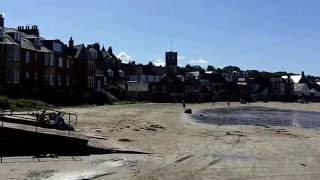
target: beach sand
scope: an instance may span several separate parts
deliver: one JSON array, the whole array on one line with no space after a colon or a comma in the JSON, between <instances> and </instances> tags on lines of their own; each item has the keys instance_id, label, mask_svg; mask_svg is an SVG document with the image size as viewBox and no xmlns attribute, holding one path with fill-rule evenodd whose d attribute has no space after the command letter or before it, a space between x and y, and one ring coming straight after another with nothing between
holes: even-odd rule
<instances>
[{"instance_id":1,"label":"beach sand","mask_svg":"<svg viewBox=\"0 0 320 180\"><path fill-rule=\"evenodd\" d=\"M97 155L74 157L44 158L39 162L31 157L5 158L4 163L0 164L0 179L55 179L59 180L68 179L166 179L243 179L320 179L320 129L311 129L275 127L235 126L219 126L194 123L184 111L182 104L159 104L147 103L143 104L115 105L84 107L64 108L64 110L78 113L79 119L76 131L88 136L91 144L111 148L150 153L144 154L125 153ZM232 102L230 107L241 106L258 106L297 110L316 111L320 112L320 104L314 104L282 103L271 102L267 103L253 103L249 105L242 105ZM187 108L191 108L195 112L201 109L227 107L227 103L220 102L213 107L211 103L199 104L187 104Z\"/></svg>"}]
</instances>

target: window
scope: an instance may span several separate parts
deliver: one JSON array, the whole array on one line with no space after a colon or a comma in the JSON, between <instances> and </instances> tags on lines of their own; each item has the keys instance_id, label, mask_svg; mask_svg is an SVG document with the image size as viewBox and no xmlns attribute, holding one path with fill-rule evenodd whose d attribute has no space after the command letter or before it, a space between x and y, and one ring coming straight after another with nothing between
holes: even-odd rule
<instances>
[{"instance_id":1,"label":"window","mask_svg":"<svg viewBox=\"0 0 320 180\"><path fill-rule=\"evenodd\" d=\"M95 77L91 76L91 88L95 87L94 86L94 78Z\"/></svg>"},{"instance_id":2,"label":"window","mask_svg":"<svg viewBox=\"0 0 320 180\"><path fill-rule=\"evenodd\" d=\"M44 75L44 79L45 83L49 82L49 77L48 73L45 73Z\"/></svg>"},{"instance_id":3,"label":"window","mask_svg":"<svg viewBox=\"0 0 320 180\"><path fill-rule=\"evenodd\" d=\"M162 87L162 93L165 94L166 92L166 87Z\"/></svg>"},{"instance_id":4,"label":"window","mask_svg":"<svg viewBox=\"0 0 320 180\"><path fill-rule=\"evenodd\" d=\"M66 76L66 86L70 86L70 78L68 74Z\"/></svg>"},{"instance_id":5,"label":"window","mask_svg":"<svg viewBox=\"0 0 320 180\"><path fill-rule=\"evenodd\" d=\"M14 69L13 73L14 71L14 78L13 79L15 84L18 84L20 79L19 80L20 75L19 71L16 69Z\"/></svg>"},{"instance_id":6,"label":"window","mask_svg":"<svg viewBox=\"0 0 320 180\"><path fill-rule=\"evenodd\" d=\"M50 86L54 86L54 78L53 74L50 74L49 79L50 83L49 81L50 85Z\"/></svg>"},{"instance_id":7,"label":"window","mask_svg":"<svg viewBox=\"0 0 320 180\"><path fill-rule=\"evenodd\" d=\"M92 87L91 82L91 76L88 76L88 88L91 88Z\"/></svg>"},{"instance_id":8,"label":"window","mask_svg":"<svg viewBox=\"0 0 320 180\"><path fill-rule=\"evenodd\" d=\"M94 86L94 77L92 76L88 76L88 88L93 88Z\"/></svg>"},{"instance_id":9,"label":"window","mask_svg":"<svg viewBox=\"0 0 320 180\"><path fill-rule=\"evenodd\" d=\"M60 57L58 60L58 67L63 67L63 58Z\"/></svg>"},{"instance_id":10,"label":"window","mask_svg":"<svg viewBox=\"0 0 320 180\"><path fill-rule=\"evenodd\" d=\"M121 70L118 71L120 77L124 77L124 72Z\"/></svg>"},{"instance_id":11,"label":"window","mask_svg":"<svg viewBox=\"0 0 320 180\"><path fill-rule=\"evenodd\" d=\"M35 78L34 76L35 80L38 80L38 74L39 73L35 72Z\"/></svg>"},{"instance_id":12,"label":"window","mask_svg":"<svg viewBox=\"0 0 320 180\"><path fill-rule=\"evenodd\" d=\"M66 68L69 69L70 67L70 60L68 58L66 61Z\"/></svg>"},{"instance_id":13,"label":"window","mask_svg":"<svg viewBox=\"0 0 320 180\"><path fill-rule=\"evenodd\" d=\"M58 74L58 86L61 86L61 76L62 75Z\"/></svg>"},{"instance_id":14,"label":"window","mask_svg":"<svg viewBox=\"0 0 320 180\"><path fill-rule=\"evenodd\" d=\"M89 89L90 87L90 76L88 76L88 83L87 84Z\"/></svg>"},{"instance_id":15,"label":"window","mask_svg":"<svg viewBox=\"0 0 320 180\"><path fill-rule=\"evenodd\" d=\"M17 33L14 33L14 40L20 42L21 40L21 34L19 32L15 32Z\"/></svg>"},{"instance_id":16,"label":"window","mask_svg":"<svg viewBox=\"0 0 320 180\"><path fill-rule=\"evenodd\" d=\"M38 37L36 40L35 38L35 46L36 46L40 47L41 45L41 41Z\"/></svg>"},{"instance_id":17,"label":"window","mask_svg":"<svg viewBox=\"0 0 320 180\"><path fill-rule=\"evenodd\" d=\"M14 45L8 45L7 48L7 60L10 61L19 61L19 54L20 52L18 47Z\"/></svg>"},{"instance_id":18,"label":"window","mask_svg":"<svg viewBox=\"0 0 320 180\"><path fill-rule=\"evenodd\" d=\"M27 72L25 73L25 77L27 80L31 77L30 76L29 72Z\"/></svg>"},{"instance_id":19,"label":"window","mask_svg":"<svg viewBox=\"0 0 320 180\"><path fill-rule=\"evenodd\" d=\"M94 64L89 62L88 65L89 70L92 70L93 72L94 68Z\"/></svg>"},{"instance_id":20,"label":"window","mask_svg":"<svg viewBox=\"0 0 320 180\"><path fill-rule=\"evenodd\" d=\"M48 66L50 62L50 54L45 54L45 66Z\"/></svg>"},{"instance_id":21,"label":"window","mask_svg":"<svg viewBox=\"0 0 320 180\"><path fill-rule=\"evenodd\" d=\"M31 52L27 51L25 53L25 61L27 64L30 63L30 53Z\"/></svg>"},{"instance_id":22,"label":"window","mask_svg":"<svg viewBox=\"0 0 320 180\"><path fill-rule=\"evenodd\" d=\"M19 55L20 53L18 48L16 46L14 53L14 61L19 61Z\"/></svg>"},{"instance_id":23,"label":"window","mask_svg":"<svg viewBox=\"0 0 320 180\"><path fill-rule=\"evenodd\" d=\"M13 71L9 69L7 72L7 82L9 83L13 83L14 81L14 75Z\"/></svg>"},{"instance_id":24,"label":"window","mask_svg":"<svg viewBox=\"0 0 320 180\"><path fill-rule=\"evenodd\" d=\"M113 71L109 69L107 72L109 77L113 77Z\"/></svg>"},{"instance_id":25,"label":"window","mask_svg":"<svg viewBox=\"0 0 320 180\"><path fill-rule=\"evenodd\" d=\"M9 69L8 71L8 75L7 82L10 83L18 84L19 82L19 71L16 69Z\"/></svg>"},{"instance_id":26,"label":"window","mask_svg":"<svg viewBox=\"0 0 320 180\"><path fill-rule=\"evenodd\" d=\"M51 54L50 62L50 66L54 66L54 54Z\"/></svg>"}]
</instances>

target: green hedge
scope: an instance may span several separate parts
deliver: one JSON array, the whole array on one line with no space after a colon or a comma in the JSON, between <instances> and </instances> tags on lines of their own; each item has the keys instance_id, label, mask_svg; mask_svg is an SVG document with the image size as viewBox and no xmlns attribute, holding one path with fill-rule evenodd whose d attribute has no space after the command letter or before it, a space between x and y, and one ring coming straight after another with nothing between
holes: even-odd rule
<instances>
[{"instance_id":1,"label":"green hedge","mask_svg":"<svg viewBox=\"0 0 320 180\"><path fill-rule=\"evenodd\" d=\"M48 107L48 104L45 103L41 101L29 99L12 99L5 96L0 96L0 109L8 110L6 109L15 110L21 110L32 109L39 108Z\"/></svg>"}]
</instances>

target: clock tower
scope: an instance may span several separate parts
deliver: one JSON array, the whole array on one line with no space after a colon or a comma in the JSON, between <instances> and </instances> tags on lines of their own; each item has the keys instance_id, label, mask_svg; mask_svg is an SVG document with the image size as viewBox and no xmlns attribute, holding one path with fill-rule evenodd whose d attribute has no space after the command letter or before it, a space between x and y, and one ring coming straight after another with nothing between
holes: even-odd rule
<instances>
[{"instance_id":1,"label":"clock tower","mask_svg":"<svg viewBox=\"0 0 320 180\"><path fill-rule=\"evenodd\" d=\"M178 55L177 52L176 52L168 51L170 52L166 52L166 67L176 66L175 67L177 66Z\"/></svg>"}]
</instances>

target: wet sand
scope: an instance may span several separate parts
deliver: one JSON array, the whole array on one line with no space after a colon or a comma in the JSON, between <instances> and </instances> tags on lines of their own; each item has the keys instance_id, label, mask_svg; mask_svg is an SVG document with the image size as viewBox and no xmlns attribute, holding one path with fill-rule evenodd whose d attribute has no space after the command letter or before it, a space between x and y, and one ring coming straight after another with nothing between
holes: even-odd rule
<instances>
[{"instance_id":1,"label":"wet sand","mask_svg":"<svg viewBox=\"0 0 320 180\"><path fill-rule=\"evenodd\" d=\"M220 108L211 109L207 109L201 110L196 113L192 115L194 121L208 124L212 124L220 126L239 125L243 125L260 126L267 127L271 126L276 127L290 127L313 128L320 128L320 112L305 111L299 110L291 110L271 108L255 106L248 106L244 107Z\"/></svg>"},{"instance_id":2,"label":"wet sand","mask_svg":"<svg viewBox=\"0 0 320 180\"><path fill-rule=\"evenodd\" d=\"M127 150L147 152L151 154L111 154L74 157L44 158L40 162L29 157L21 158L6 158L0 166L0 179L82 179L86 178L91 179L300 179L320 179L320 130L316 128L309 129L296 127L231 126L220 126L197 123L188 115L184 114L182 104L133 104L131 105L122 105L91 107L78 107L64 109L79 113L79 122L75 130L90 137L90 143L106 147L112 147ZM231 103L231 108L252 106L316 112L320 112L320 104L274 103L256 103L248 105L241 105L237 103ZM214 107L210 104L202 104L186 105L190 108L195 112L202 109L227 108L227 103L216 103Z\"/></svg>"}]
</instances>

